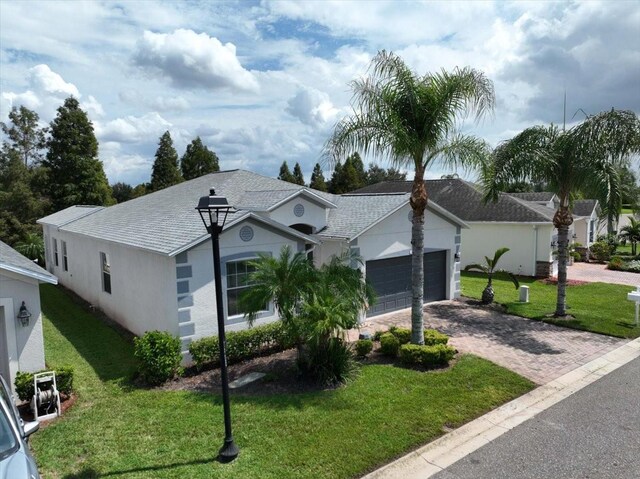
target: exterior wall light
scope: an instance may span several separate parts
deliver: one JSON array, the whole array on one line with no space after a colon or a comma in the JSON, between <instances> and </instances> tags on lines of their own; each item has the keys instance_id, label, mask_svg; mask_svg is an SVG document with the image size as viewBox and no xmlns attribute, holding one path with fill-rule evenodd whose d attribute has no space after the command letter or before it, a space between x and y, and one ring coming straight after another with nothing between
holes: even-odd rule
<instances>
[{"instance_id":1,"label":"exterior wall light","mask_svg":"<svg viewBox=\"0 0 640 479\"><path fill-rule=\"evenodd\" d=\"M29 320L32 315L28 310L26 306L24 301L22 301L17 318L20 322L23 327L27 327L29 324Z\"/></svg>"}]
</instances>

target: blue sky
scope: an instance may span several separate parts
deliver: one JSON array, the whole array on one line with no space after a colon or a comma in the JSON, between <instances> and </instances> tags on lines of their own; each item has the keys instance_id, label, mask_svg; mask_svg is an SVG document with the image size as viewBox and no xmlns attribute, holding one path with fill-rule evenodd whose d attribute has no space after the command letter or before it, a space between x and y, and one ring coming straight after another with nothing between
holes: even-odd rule
<instances>
[{"instance_id":1,"label":"blue sky","mask_svg":"<svg viewBox=\"0 0 640 479\"><path fill-rule=\"evenodd\" d=\"M472 2L348 1L162 2L148 0L115 2L57 2L0 1L0 117L4 121L12 106L24 105L38 112L43 122L49 122L67 95L77 96L93 122L100 145L100 156L111 183L122 181L134 184L148 181L160 134L169 129L180 156L197 134L219 155L222 169L244 168L275 177L282 161L299 162L308 178L336 121L351 111L349 81L366 74L367 65L380 48L397 52L418 73L469 65L485 72L495 83L498 104L494 116L478 125L469 122L463 127L494 145L529 126L541 123L562 123L562 99L566 88L568 119L580 109L592 114L612 107L640 111L640 3L632 1L594 2ZM430 172L431 178L446 173L437 168ZM458 172L471 179L474 173Z\"/></svg>"}]
</instances>

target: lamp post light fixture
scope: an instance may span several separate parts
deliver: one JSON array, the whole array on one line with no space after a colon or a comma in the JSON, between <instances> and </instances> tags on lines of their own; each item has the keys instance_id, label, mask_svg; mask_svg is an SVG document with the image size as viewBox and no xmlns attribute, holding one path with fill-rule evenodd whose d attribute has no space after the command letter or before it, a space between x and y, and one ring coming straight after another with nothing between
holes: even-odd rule
<instances>
[{"instance_id":1,"label":"lamp post light fixture","mask_svg":"<svg viewBox=\"0 0 640 479\"><path fill-rule=\"evenodd\" d=\"M20 322L23 327L27 327L29 324L29 320L31 316L31 314L26 307L25 303L26 302L22 301L17 318Z\"/></svg>"},{"instance_id":2,"label":"lamp post light fixture","mask_svg":"<svg viewBox=\"0 0 640 479\"><path fill-rule=\"evenodd\" d=\"M216 301L219 345L225 430L225 437L223 446L219 451L220 461L227 462L231 461L237 457L239 450L234 442L232 434L229 395L226 350L225 323L222 293L220 252L219 245L219 237L229 212L232 208L224 196L217 196L214 189L210 189L210 195L201 197L196 208L198 211L207 231L211 236L212 244Z\"/></svg>"}]
</instances>

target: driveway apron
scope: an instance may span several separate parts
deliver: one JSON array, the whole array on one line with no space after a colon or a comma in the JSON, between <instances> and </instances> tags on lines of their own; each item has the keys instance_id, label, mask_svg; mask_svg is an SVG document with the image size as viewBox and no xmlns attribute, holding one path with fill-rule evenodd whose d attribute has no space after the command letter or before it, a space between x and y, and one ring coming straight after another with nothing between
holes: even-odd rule
<instances>
[{"instance_id":1,"label":"driveway apron","mask_svg":"<svg viewBox=\"0 0 640 479\"><path fill-rule=\"evenodd\" d=\"M516 372L539 384L545 384L627 342L626 340L560 327L537 321L501 313L493 307L473 306L462 300L452 300L432 303L424 306L425 328L434 328L450 336L450 343L461 352L475 354ZM368 319L359 331L372 333L378 330L386 330L392 325L410 328L410 308ZM354 331L350 337L357 337Z\"/></svg>"},{"instance_id":2,"label":"driveway apron","mask_svg":"<svg viewBox=\"0 0 640 479\"><path fill-rule=\"evenodd\" d=\"M588 282L600 282L614 284L619 284L633 286L640 286L640 274L636 273L622 271L608 270L605 264L587 263L576 262L567 269L568 280L578 280Z\"/></svg>"}]
</instances>

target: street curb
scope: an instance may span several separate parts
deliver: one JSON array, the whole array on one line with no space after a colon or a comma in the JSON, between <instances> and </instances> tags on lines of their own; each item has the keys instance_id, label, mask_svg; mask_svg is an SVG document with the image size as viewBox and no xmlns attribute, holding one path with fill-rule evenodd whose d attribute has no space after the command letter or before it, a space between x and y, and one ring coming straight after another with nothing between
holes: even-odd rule
<instances>
[{"instance_id":1,"label":"street curb","mask_svg":"<svg viewBox=\"0 0 640 479\"><path fill-rule=\"evenodd\" d=\"M640 357L640 337L616 349L609 352L520 397L515 399L424 446L365 476L361 479L426 479L437 473L505 433L511 429L524 422L634 359Z\"/></svg>"}]
</instances>

